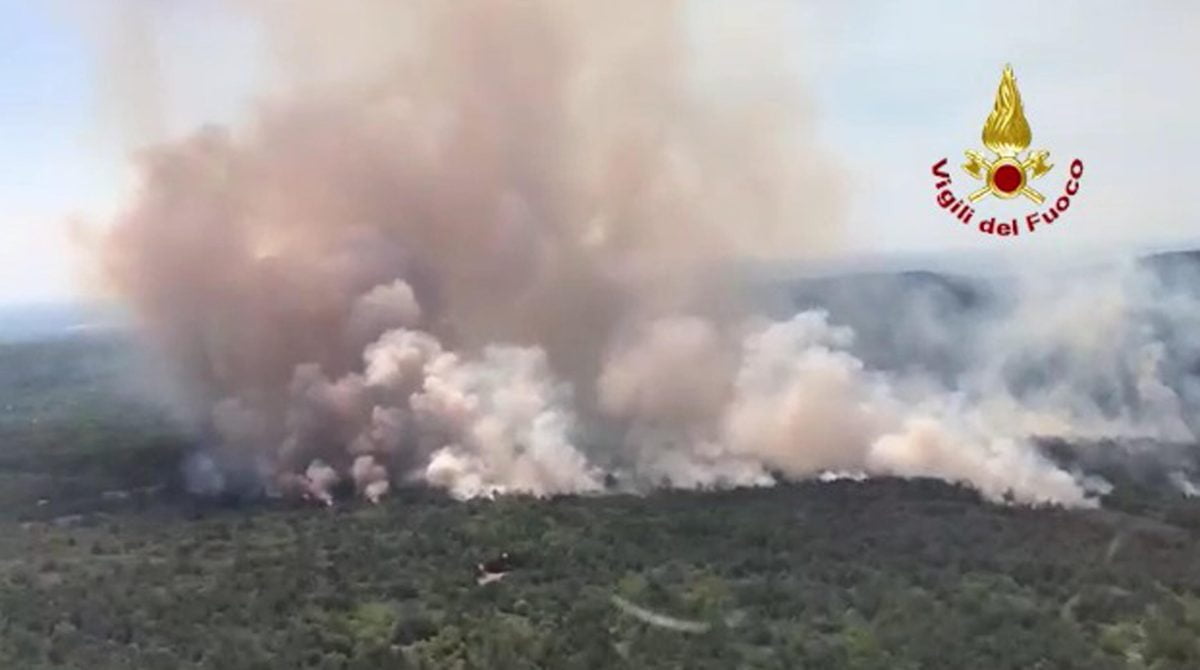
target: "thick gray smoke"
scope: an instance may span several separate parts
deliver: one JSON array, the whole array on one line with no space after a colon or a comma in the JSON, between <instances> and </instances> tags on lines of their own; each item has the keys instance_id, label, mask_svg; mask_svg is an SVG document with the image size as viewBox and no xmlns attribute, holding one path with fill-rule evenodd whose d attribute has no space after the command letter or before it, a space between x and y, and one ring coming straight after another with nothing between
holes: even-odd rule
<instances>
[{"instance_id":1,"label":"thick gray smoke","mask_svg":"<svg viewBox=\"0 0 1200 670\"><path fill-rule=\"evenodd\" d=\"M737 23L753 40L706 34L693 6L664 2L547 2L370 2L266 4L280 55L305 75L244 129L210 129L144 153L142 191L102 241L104 270L173 366L185 416L209 447L187 467L199 492L222 488L229 472L251 472L268 490L329 503L342 481L373 502L400 483L424 482L463 497L522 491L540 495L621 487L759 484L836 472L938 477L969 484L991 498L1093 505L1088 480L1045 459L1029 440L1042 435L1148 435L1190 438L1181 400L1166 375L1164 343L1139 325L1137 287L1090 285L1076 293L1021 291L1030 297L967 323L940 322L934 292L921 287L906 311L898 300L841 315L811 309L768 319L721 272L733 261L768 257L802 259L837 251L836 169L813 144L803 96L771 50L772 16L750 2ZM943 348L947 358L885 359ZM1087 394L1107 384L1126 395L1097 399ZM1045 366L1051 380L1023 379ZM738 73L713 82L710 72Z\"/></svg>"}]
</instances>

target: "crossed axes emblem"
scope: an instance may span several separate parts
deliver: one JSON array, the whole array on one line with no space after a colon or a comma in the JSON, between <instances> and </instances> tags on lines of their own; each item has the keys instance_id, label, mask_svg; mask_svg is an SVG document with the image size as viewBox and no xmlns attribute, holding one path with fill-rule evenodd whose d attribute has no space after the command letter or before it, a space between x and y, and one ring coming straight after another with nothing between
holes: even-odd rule
<instances>
[{"instance_id":1,"label":"crossed axes emblem","mask_svg":"<svg viewBox=\"0 0 1200 670\"><path fill-rule=\"evenodd\" d=\"M966 150L967 161L962 167L971 176L986 183L983 187L967 196L972 203L991 193L997 197L1007 199L1022 195L1037 204L1044 202L1044 196L1036 190L1027 185L1029 180L1040 178L1054 166L1046 162L1050 152L1043 150L1031 151L1024 160L1018 160L1017 154L1009 155L997 155L996 159L988 160L981 152Z\"/></svg>"}]
</instances>

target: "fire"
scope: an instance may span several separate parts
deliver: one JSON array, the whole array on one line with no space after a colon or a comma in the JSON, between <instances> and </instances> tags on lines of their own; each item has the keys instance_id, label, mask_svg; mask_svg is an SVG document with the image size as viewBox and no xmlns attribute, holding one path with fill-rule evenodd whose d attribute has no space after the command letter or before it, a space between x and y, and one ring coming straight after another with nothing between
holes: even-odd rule
<instances>
[{"instance_id":1,"label":"fire","mask_svg":"<svg viewBox=\"0 0 1200 670\"><path fill-rule=\"evenodd\" d=\"M1030 145L1032 137L1030 127L1024 114L1020 95L1015 82L1015 77L1011 65L1006 65L997 91L994 107L985 124L982 133L983 144L989 149L1002 157L1011 157L1024 150Z\"/></svg>"}]
</instances>

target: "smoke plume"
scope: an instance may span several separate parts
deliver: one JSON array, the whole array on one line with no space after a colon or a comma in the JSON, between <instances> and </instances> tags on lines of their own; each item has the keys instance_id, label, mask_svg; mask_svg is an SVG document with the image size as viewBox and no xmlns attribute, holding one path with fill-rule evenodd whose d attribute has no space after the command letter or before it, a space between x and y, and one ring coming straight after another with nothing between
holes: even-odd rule
<instances>
[{"instance_id":1,"label":"smoke plume","mask_svg":"<svg viewBox=\"0 0 1200 670\"><path fill-rule=\"evenodd\" d=\"M226 472L252 472L265 490L330 503L340 481L375 502L394 485L415 482L441 487L459 498L520 491L540 495L624 488L758 484L835 472L938 477L974 486L989 498L1094 505L1088 481L1050 462L1032 443L1036 435L1116 434L1190 436L1176 392L1163 379L1165 349L1154 336L1132 326L1135 303L1116 300L1096 311L1092 294L1036 293L965 324L940 323L934 290L907 307L889 293L884 308L768 315L730 281L731 262L771 258L804 259L836 252L839 229L837 168L815 144L803 96L769 38L777 22L750 2L737 26L752 26L753 39L705 34L693 15L705 7L667 2L362 2L265 4L247 14L262 21L293 82L240 129L209 128L141 153L142 188L101 244L104 271L171 365L182 415L206 446L187 468L201 493L227 486ZM1073 386L1121 385L1131 395L1102 407ZM954 343L945 360L893 360L939 343ZM1019 378L1048 361L1059 367L1049 385ZM1035 324L1045 332L984 326L988 321Z\"/></svg>"}]
</instances>

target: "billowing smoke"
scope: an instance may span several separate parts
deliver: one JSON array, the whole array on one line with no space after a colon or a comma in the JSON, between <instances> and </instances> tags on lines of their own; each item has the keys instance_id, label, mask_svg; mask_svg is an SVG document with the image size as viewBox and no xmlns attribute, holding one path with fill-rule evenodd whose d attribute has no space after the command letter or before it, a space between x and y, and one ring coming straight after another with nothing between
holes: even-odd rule
<instances>
[{"instance_id":1,"label":"billowing smoke","mask_svg":"<svg viewBox=\"0 0 1200 670\"><path fill-rule=\"evenodd\" d=\"M1124 286L1097 310L1093 293L1032 295L965 323L938 322L937 292L921 288L911 310L887 293L883 304L841 314L812 308L771 318L729 280L732 263L772 257L799 260L836 252L839 231L837 170L815 145L803 97L769 35L781 24L755 2L735 12L741 35L714 34L700 16L711 7L667 2L361 2L323 14L324 2L266 5L278 52L302 77L241 129L209 128L142 154L143 188L102 240L103 269L172 366L183 415L208 447L187 466L197 492L220 490L228 472L251 472L266 490L332 504L339 483L376 502L394 485L425 482L463 498L521 491L541 495L623 488L757 484L834 472L938 477L970 484L992 499L1093 505L1092 483L1044 458L1031 439L1042 435L1190 435L1158 335L1139 328ZM1088 396L1107 385L1118 395ZM945 349L945 359L918 353Z\"/></svg>"}]
</instances>

